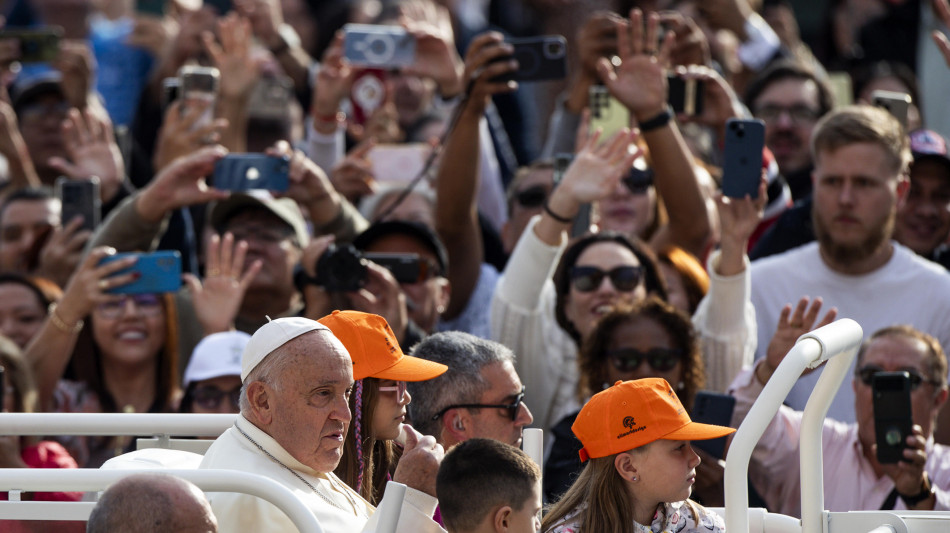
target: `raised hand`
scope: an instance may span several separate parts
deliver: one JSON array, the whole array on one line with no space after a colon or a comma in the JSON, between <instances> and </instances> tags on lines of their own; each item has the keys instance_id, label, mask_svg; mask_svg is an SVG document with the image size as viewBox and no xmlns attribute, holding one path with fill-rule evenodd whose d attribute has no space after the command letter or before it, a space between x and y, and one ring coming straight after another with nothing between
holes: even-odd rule
<instances>
[{"instance_id":1,"label":"raised hand","mask_svg":"<svg viewBox=\"0 0 950 533\"><path fill-rule=\"evenodd\" d=\"M671 54L671 65L711 65L711 54L708 39L693 19L675 11L661 13L660 20L662 25L672 31L676 36Z\"/></svg>"},{"instance_id":2,"label":"raised hand","mask_svg":"<svg viewBox=\"0 0 950 533\"><path fill-rule=\"evenodd\" d=\"M633 8L630 15L629 23L617 23L617 40L618 52L621 62L620 66L616 67L606 58L601 58L598 62L598 72L611 93L628 108L638 121L644 121L659 115L666 107L668 89L666 77L666 71L670 63L670 56L675 38L674 32L668 32L661 43L658 38L659 16L655 13L650 13L644 26L642 11Z\"/></svg>"},{"instance_id":3,"label":"raised hand","mask_svg":"<svg viewBox=\"0 0 950 533\"><path fill-rule=\"evenodd\" d=\"M947 0L932 0L932 7L937 18L945 28L950 27L950 5ZM932 38L943 56L948 67L950 67L950 40L941 30L934 30L931 35Z\"/></svg>"},{"instance_id":4,"label":"raised hand","mask_svg":"<svg viewBox=\"0 0 950 533\"><path fill-rule=\"evenodd\" d=\"M61 157L51 157L48 164L64 175L74 179L84 179L94 176L98 177L100 182L100 196L103 203L110 201L120 189L125 179L125 169L121 153L114 136L111 121L107 116L87 110L81 111L73 107L69 112L61 128L68 160Z\"/></svg>"},{"instance_id":5,"label":"raised hand","mask_svg":"<svg viewBox=\"0 0 950 533\"><path fill-rule=\"evenodd\" d=\"M498 60L513 53L513 47L504 41L504 36L497 32L486 32L476 37L470 45L466 53L464 69L464 78L471 85L469 97L466 103L466 110L469 110L480 118L486 107L490 98L495 94L510 92L518 88L515 81L493 81L495 77L516 71L518 67L517 63L513 58L508 60Z\"/></svg>"},{"instance_id":6,"label":"raised hand","mask_svg":"<svg viewBox=\"0 0 950 533\"><path fill-rule=\"evenodd\" d=\"M363 197L375 193L378 188L371 162L366 156L376 144L374 137L363 141L348 152L343 160L336 164L331 171L330 180L336 190L354 205Z\"/></svg>"},{"instance_id":7,"label":"raised hand","mask_svg":"<svg viewBox=\"0 0 950 533\"><path fill-rule=\"evenodd\" d=\"M194 308L205 335L229 330L239 309L247 288L262 266L260 258L245 266L245 261L248 246L246 240L235 243L232 233L226 232L222 240L217 234L212 235L206 247L206 264L203 282L191 273L184 274L185 281L191 293Z\"/></svg>"},{"instance_id":8,"label":"raised hand","mask_svg":"<svg viewBox=\"0 0 950 533\"><path fill-rule=\"evenodd\" d=\"M429 1L408 0L400 4L401 15L400 22L416 40L416 56L412 65L402 69L402 73L416 75L433 79L437 85L439 94L445 97L453 97L461 93L464 89L462 73L464 69L464 65L456 49L451 19L448 11L445 7Z\"/></svg>"},{"instance_id":9,"label":"raised hand","mask_svg":"<svg viewBox=\"0 0 950 533\"><path fill-rule=\"evenodd\" d=\"M220 95L222 99L230 99L243 102L249 99L254 86L260 78L260 67L251 55L251 28L249 20L233 12L218 21L217 28L221 43L217 43L210 31L202 34L203 43L215 66L220 72Z\"/></svg>"},{"instance_id":10,"label":"raised hand","mask_svg":"<svg viewBox=\"0 0 950 533\"><path fill-rule=\"evenodd\" d=\"M761 383L765 384L801 335L813 330L831 323L837 316L837 309L832 307L816 325L823 301L819 296L809 305L809 297L805 296L798 301L793 313L791 305L787 303L781 311L776 331L771 340L767 349L766 359L756 367L756 375Z\"/></svg>"},{"instance_id":11,"label":"raised hand","mask_svg":"<svg viewBox=\"0 0 950 533\"><path fill-rule=\"evenodd\" d=\"M403 425L402 430L405 440L404 450L393 477L393 480L436 497L435 486L436 475L444 455L444 450L434 437L428 435L424 436L409 425Z\"/></svg>"},{"instance_id":12,"label":"raised hand","mask_svg":"<svg viewBox=\"0 0 950 533\"><path fill-rule=\"evenodd\" d=\"M67 100L71 106L81 109L86 109L88 95L92 92L96 66L95 61L90 45L82 41L74 40L62 40L60 44L59 54L52 65L62 73L61 87Z\"/></svg>"},{"instance_id":13,"label":"raised hand","mask_svg":"<svg viewBox=\"0 0 950 533\"><path fill-rule=\"evenodd\" d=\"M66 286L64 293L56 309L57 316L67 324L75 324L91 313L94 308L98 304L116 300L119 296L106 291L129 283L135 280L138 273L132 272L121 274L116 273L133 265L137 259L134 255L100 265L102 259L116 253L116 249L109 247L96 247L84 259Z\"/></svg>"},{"instance_id":14,"label":"raised hand","mask_svg":"<svg viewBox=\"0 0 950 533\"><path fill-rule=\"evenodd\" d=\"M136 199L136 210L143 219L152 223L161 221L166 214L178 208L222 199L228 197L228 192L215 189L207 185L205 178L213 172L215 162L227 155L227 151L223 146L216 145L203 148L187 156L177 159L158 173Z\"/></svg>"},{"instance_id":15,"label":"raised hand","mask_svg":"<svg viewBox=\"0 0 950 533\"><path fill-rule=\"evenodd\" d=\"M702 81L704 87L703 94L698 96L703 98L703 114L692 115L678 114L677 119L681 122L695 122L716 129L720 139L723 137L726 120L730 118L740 118L744 116L744 110L733 90L720 74L713 69L698 65L677 68L677 74L685 79L693 79Z\"/></svg>"},{"instance_id":16,"label":"raised hand","mask_svg":"<svg viewBox=\"0 0 950 533\"><path fill-rule=\"evenodd\" d=\"M209 144L215 144L219 142L223 130L228 127L228 121L224 119L216 119L210 123L196 127L209 107L213 105L211 101L200 99L192 99L185 107L186 111L182 113L183 101L177 100L168 106L158 137L155 154L153 158L153 170L158 173L174 160L192 153Z\"/></svg>"},{"instance_id":17,"label":"raised hand","mask_svg":"<svg viewBox=\"0 0 950 533\"><path fill-rule=\"evenodd\" d=\"M49 237L43 245L39 252L36 274L54 281L60 286L64 286L68 281L80 262L83 250L91 235L91 231L82 229L82 221L78 216L75 220L65 221L63 226L53 229Z\"/></svg>"},{"instance_id":18,"label":"raised hand","mask_svg":"<svg viewBox=\"0 0 950 533\"><path fill-rule=\"evenodd\" d=\"M880 464L881 468L894 482L898 494L913 495L918 493L923 485L923 481L926 474L924 470L927 459L926 443L927 439L924 435L920 425L914 424L912 428L912 433L906 437L906 447L903 451L903 459L894 464ZM876 455L877 451L875 443L872 447L872 453Z\"/></svg>"},{"instance_id":19,"label":"raised hand","mask_svg":"<svg viewBox=\"0 0 950 533\"><path fill-rule=\"evenodd\" d=\"M319 132L326 134L334 133L339 125L335 118L343 100L349 95L355 72L343 58L343 41L344 35L342 30L336 33L332 42L325 52L321 62L321 67L316 76L311 105L311 111L314 122L314 128Z\"/></svg>"}]
</instances>

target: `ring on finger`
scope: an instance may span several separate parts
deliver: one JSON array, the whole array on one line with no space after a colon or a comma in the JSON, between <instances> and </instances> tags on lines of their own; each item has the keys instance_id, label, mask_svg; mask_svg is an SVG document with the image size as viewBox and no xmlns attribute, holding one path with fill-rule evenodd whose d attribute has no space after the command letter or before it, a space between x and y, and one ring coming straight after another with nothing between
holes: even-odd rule
<instances>
[{"instance_id":1,"label":"ring on finger","mask_svg":"<svg viewBox=\"0 0 950 533\"><path fill-rule=\"evenodd\" d=\"M216 276L220 275L220 270L218 269L211 269L209 273L209 276Z\"/></svg>"},{"instance_id":2,"label":"ring on finger","mask_svg":"<svg viewBox=\"0 0 950 533\"><path fill-rule=\"evenodd\" d=\"M105 290L109 287L109 283L108 280L104 279L100 279L97 284L98 288L101 290Z\"/></svg>"}]
</instances>

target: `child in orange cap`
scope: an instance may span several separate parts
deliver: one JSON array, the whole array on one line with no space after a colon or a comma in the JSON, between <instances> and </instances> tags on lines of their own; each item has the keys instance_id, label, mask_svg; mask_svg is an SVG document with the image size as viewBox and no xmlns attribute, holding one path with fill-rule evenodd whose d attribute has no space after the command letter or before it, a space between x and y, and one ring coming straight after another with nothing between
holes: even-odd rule
<instances>
[{"instance_id":1,"label":"child in orange cap","mask_svg":"<svg viewBox=\"0 0 950 533\"><path fill-rule=\"evenodd\" d=\"M718 515L687 499L696 478L695 468L700 461L688 442L722 437L736 431L731 428L692 422L669 383L660 377L614 383L611 387L595 395L581 410L572 429L583 445L579 455L587 464L573 485L543 518L542 531L556 533L635 532L718 533L724 531L724 523Z\"/></svg>"},{"instance_id":2,"label":"child in orange cap","mask_svg":"<svg viewBox=\"0 0 950 533\"><path fill-rule=\"evenodd\" d=\"M353 362L354 387L349 402L352 419L344 444L343 455L334 473L373 505L378 505L395 464L395 453L393 443L403 431L413 431L409 426L403 427L411 397L406 390L406 382L432 379L444 373L449 368L442 364L404 355L391 329L385 319L377 315L355 311L336 311L318 321L328 327L348 351Z\"/></svg>"}]
</instances>

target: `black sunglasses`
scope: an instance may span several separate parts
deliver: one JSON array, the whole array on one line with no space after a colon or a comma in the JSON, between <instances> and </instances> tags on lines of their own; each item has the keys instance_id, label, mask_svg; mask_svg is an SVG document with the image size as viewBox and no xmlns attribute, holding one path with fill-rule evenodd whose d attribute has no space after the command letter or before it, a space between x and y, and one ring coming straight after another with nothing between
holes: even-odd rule
<instances>
[{"instance_id":1,"label":"black sunglasses","mask_svg":"<svg viewBox=\"0 0 950 533\"><path fill-rule=\"evenodd\" d=\"M241 392L241 387L237 387L229 391L225 391L212 386L201 386L194 389L193 394L193 404L205 409L210 410L218 409L222 401L227 397L230 401L232 406L239 409L239 404Z\"/></svg>"},{"instance_id":2,"label":"black sunglasses","mask_svg":"<svg viewBox=\"0 0 950 533\"><path fill-rule=\"evenodd\" d=\"M868 365L856 370L855 375L859 378L861 382L868 386L872 386L875 375L886 370L872 365ZM911 390L916 390L921 384L925 382L933 384L938 384L932 380L926 379L915 370L909 369L901 369L900 372L906 372L909 376L909 384Z\"/></svg>"},{"instance_id":3,"label":"black sunglasses","mask_svg":"<svg viewBox=\"0 0 950 533\"><path fill-rule=\"evenodd\" d=\"M642 280L644 271L642 266L621 266L607 271L591 266L575 266L570 268L570 278L575 289L581 292L590 292L596 290L601 284L605 276L609 277L613 286L620 292L629 292L634 290Z\"/></svg>"},{"instance_id":4,"label":"black sunglasses","mask_svg":"<svg viewBox=\"0 0 950 533\"><path fill-rule=\"evenodd\" d=\"M636 195L645 194L649 188L654 184L654 174L651 168L644 169L633 166L624 178L621 180L631 193Z\"/></svg>"},{"instance_id":5,"label":"black sunglasses","mask_svg":"<svg viewBox=\"0 0 950 533\"><path fill-rule=\"evenodd\" d=\"M538 208L543 205L549 193L548 189L542 185L534 185L516 193L515 193L514 197L518 204L526 208Z\"/></svg>"},{"instance_id":6,"label":"black sunglasses","mask_svg":"<svg viewBox=\"0 0 950 533\"><path fill-rule=\"evenodd\" d=\"M644 352L631 348L609 350L605 353L616 369L622 372L634 372L641 364L645 360L653 370L660 372L667 372L671 370L682 360L684 351L677 348L666 348L656 347Z\"/></svg>"},{"instance_id":7,"label":"black sunglasses","mask_svg":"<svg viewBox=\"0 0 950 533\"><path fill-rule=\"evenodd\" d=\"M431 420L436 420L442 417L447 412L452 409L463 408L502 408L508 410L508 415L512 421L516 420L522 404L525 393L524 385L519 394L516 395L513 404L460 404L447 406L436 414L431 417Z\"/></svg>"}]
</instances>

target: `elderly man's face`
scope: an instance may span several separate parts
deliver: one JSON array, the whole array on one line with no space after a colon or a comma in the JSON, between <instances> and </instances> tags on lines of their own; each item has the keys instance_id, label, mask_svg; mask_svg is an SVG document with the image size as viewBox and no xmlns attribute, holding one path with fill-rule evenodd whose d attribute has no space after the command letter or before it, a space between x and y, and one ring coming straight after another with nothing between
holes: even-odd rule
<instances>
[{"instance_id":1,"label":"elderly man's face","mask_svg":"<svg viewBox=\"0 0 950 533\"><path fill-rule=\"evenodd\" d=\"M300 336L284 345L280 350L290 350L283 356L292 358L275 383L267 383L273 398L271 422L265 430L289 453L299 462L319 472L325 473L333 471L341 459L344 440L351 417L348 402L353 383L351 359L342 344L329 331L315 331Z\"/></svg>"}]
</instances>

